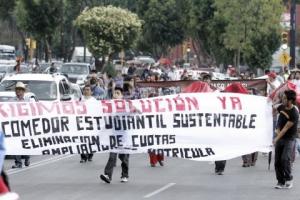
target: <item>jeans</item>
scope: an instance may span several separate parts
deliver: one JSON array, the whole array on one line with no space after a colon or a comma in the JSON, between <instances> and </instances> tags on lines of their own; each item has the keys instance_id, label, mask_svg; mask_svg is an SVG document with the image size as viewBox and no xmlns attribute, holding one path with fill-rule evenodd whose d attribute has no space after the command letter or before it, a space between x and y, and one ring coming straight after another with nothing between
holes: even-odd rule
<instances>
[{"instance_id":1,"label":"jeans","mask_svg":"<svg viewBox=\"0 0 300 200\"><path fill-rule=\"evenodd\" d=\"M224 161L215 161L215 172L223 172L225 168L226 164L226 160L222 160Z\"/></svg>"},{"instance_id":2,"label":"jeans","mask_svg":"<svg viewBox=\"0 0 300 200\"><path fill-rule=\"evenodd\" d=\"M25 160L29 161L30 157L29 155L15 155L15 164L17 165L21 165L22 167L22 158L26 159L24 160L27 161Z\"/></svg>"},{"instance_id":3,"label":"jeans","mask_svg":"<svg viewBox=\"0 0 300 200\"><path fill-rule=\"evenodd\" d=\"M121 177L125 177L128 178L128 176L129 154L119 154L111 152L109 155L109 158L105 168L104 173L109 176L110 179L112 179L113 169L116 164L117 158L117 154L121 162L122 173Z\"/></svg>"},{"instance_id":4,"label":"jeans","mask_svg":"<svg viewBox=\"0 0 300 200\"><path fill-rule=\"evenodd\" d=\"M278 183L285 184L286 181L289 181L293 179L291 166L292 158L295 146L295 140L293 139L281 139L276 143L275 150L275 161L274 166L275 164L276 177L278 181Z\"/></svg>"}]
</instances>

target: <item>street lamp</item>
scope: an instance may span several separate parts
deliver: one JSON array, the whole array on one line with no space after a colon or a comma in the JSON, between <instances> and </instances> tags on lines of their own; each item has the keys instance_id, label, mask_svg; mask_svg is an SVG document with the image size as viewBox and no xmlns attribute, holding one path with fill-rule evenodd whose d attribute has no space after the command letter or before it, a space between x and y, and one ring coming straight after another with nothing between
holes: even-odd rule
<instances>
[{"instance_id":1,"label":"street lamp","mask_svg":"<svg viewBox=\"0 0 300 200\"><path fill-rule=\"evenodd\" d=\"M187 48L187 63L189 63L189 58L191 49L189 48Z\"/></svg>"}]
</instances>

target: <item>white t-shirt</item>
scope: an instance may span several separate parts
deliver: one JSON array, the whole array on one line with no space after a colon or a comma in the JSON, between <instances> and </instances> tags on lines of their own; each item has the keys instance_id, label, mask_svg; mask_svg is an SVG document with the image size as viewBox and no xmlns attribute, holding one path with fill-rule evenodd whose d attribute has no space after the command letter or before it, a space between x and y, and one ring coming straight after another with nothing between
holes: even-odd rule
<instances>
[{"instance_id":1,"label":"white t-shirt","mask_svg":"<svg viewBox=\"0 0 300 200\"><path fill-rule=\"evenodd\" d=\"M96 98L95 98L92 96L83 96L82 101L90 102L94 102L97 101Z\"/></svg>"},{"instance_id":2,"label":"white t-shirt","mask_svg":"<svg viewBox=\"0 0 300 200\"><path fill-rule=\"evenodd\" d=\"M274 89L273 89L268 82L267 86L267 95L273 94L271 93L276 90L281 84L276 78L272 83L272 84L274 87Z\"/></svg>"}]
</instances>

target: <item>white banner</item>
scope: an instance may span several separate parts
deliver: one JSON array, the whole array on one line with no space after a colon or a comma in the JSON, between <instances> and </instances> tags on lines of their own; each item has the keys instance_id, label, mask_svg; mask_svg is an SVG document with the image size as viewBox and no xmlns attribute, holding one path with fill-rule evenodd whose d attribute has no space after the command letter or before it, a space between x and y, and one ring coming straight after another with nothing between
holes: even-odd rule
<instances>
[{"instance_id":1,"label":"white banner","mask_svg":"<svg viewBox=\"0 0 300 200\"><path fill-rule=\"evenodd\" d=\"M7 151L7 155L54 155L105 152L110 151L128 153L143 153L153 149L168 156L204 161L223 160L232 158L257 151L266 152L270 150L272 139L272 119L271 106L265 97L232 93L191 93L136 100L105 100L94 102L14 102L0 103L0 111L1 127L5 134Z\"/></svg>"}]
</instances>

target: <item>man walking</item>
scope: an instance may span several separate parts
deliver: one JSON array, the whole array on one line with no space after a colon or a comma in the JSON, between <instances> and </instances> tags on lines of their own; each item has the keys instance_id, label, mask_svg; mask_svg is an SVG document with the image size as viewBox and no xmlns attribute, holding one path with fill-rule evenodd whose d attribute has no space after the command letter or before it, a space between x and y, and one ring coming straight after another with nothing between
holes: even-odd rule
<instances>
[{"instance_id":1,"label":"man walking","mask_svg":"<svg viewBox=\"0 0 300 200\"><path fill-rule=\"evenodd\" d=\"M299 116L299 112L296 106L294 105L296 100L296 95L295 91L289 90L285 91L282 99L282 103L277 109L279 114L276 131L276 136L273 141L273 143L275 146L275 165L276 177L278 181L277 185L274 187L277 189L281 189L285 188L288 189L293 187L293 180L291 164L294 145L295 145L295 140L297 133L297 125Z\"/></svg>"},{"instance_id":2,"label":"man walking","mask_svg":"<svg viewBox=\"0 0 300 200\"><path fill-rule=\"evenodd\" d=\"M128 178L129 160L129 154L119 154L112 152L110 152L108 161L105 168L104 172L105 173L100 175L101 180L102 180L107 183L110 183L112 179L113 169L115 167L117 159L117 155L118 156L122 163L121 164L122 171L121 178L121 182L128 182ZM113 99L123 99L123 89L119 87L115 87L113 93Z\"/></svg>"},{"instance_id":3,"label":"man walking","mask_svg":"<svg viewBox=\"0 0 300 200\"><path fill-rule=\"evenodd\" d=\"M82 101L85 101L86 103L93 102L97 102L97 101L92 95L91 85L85 85L83 88L83 96ZM86 163L87 161L91 162L93 157L93 153L87 153L85 154L81 154L81 158L80 163Z\"/></svg>"},{"instance_id":4,"label":"man walking","mask_svg":"<svg viewBox=\"0 0 300 200\"><path fill-rule=\"evenodd\" d=\"M22 82L17 82L16 87L15 85L15 90L16 96L14 100L18 102L25 101L30 101L30 99L25 98L26 85ZM24 164L25 166L29 166L30 164L30 156L28 155L15 155L15 165L12 166L12 168L22 168L22 156L25 159Z\"/></svg>"}]
</instances>

